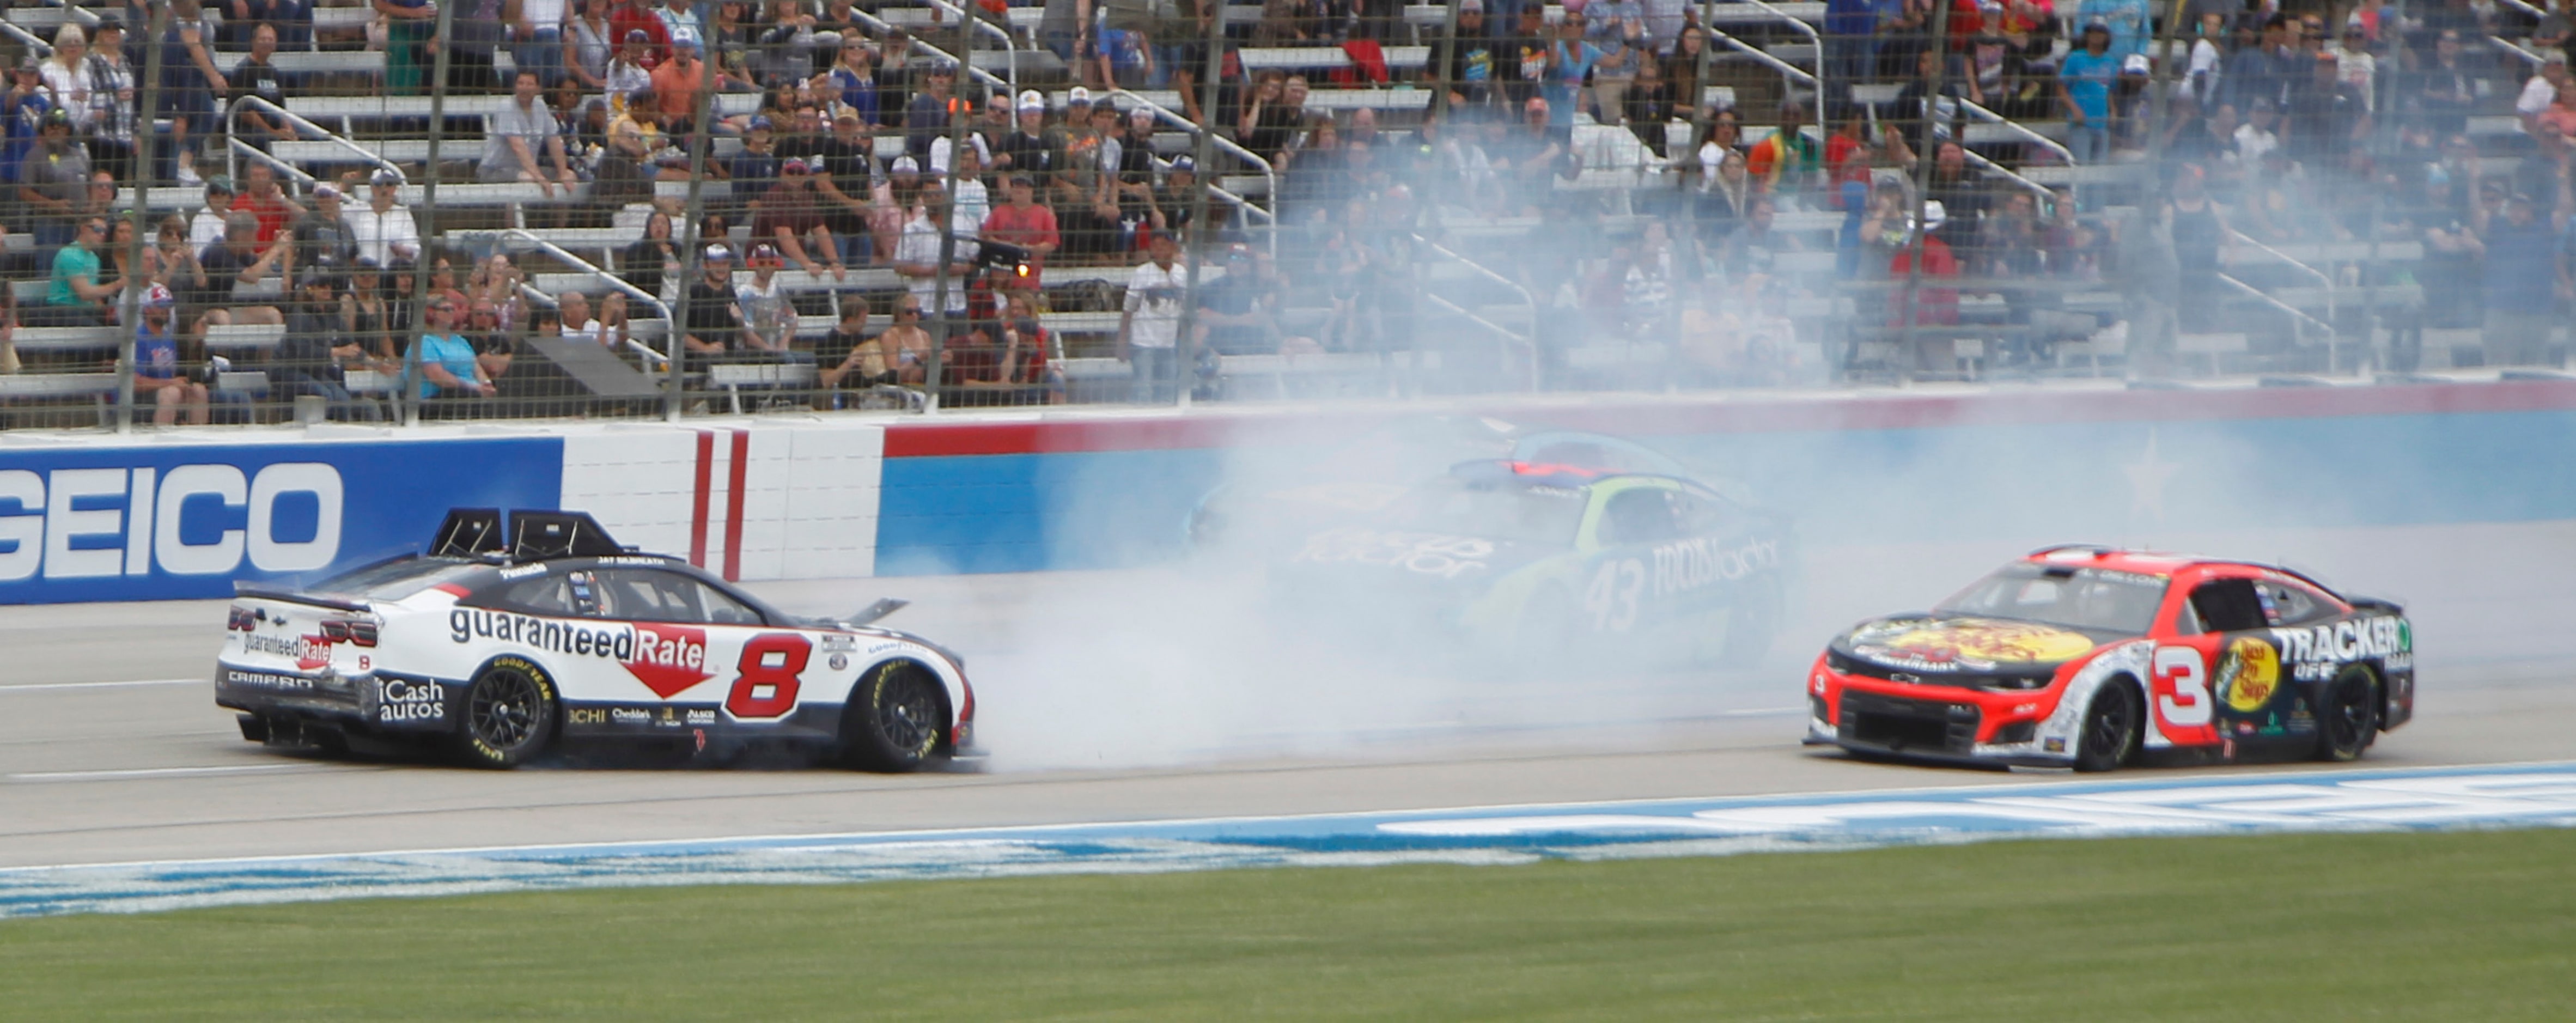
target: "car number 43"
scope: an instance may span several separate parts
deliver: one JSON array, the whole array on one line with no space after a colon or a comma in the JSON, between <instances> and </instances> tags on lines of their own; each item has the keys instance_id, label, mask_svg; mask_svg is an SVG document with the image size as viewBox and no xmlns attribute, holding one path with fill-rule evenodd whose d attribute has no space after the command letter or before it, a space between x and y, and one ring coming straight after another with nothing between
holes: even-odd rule
<instances>
[{"instance_id":1,"label":"car number 43","mask_svg":"<svg viewBox=\"0 0 2576 1023\"><path fill-rule=\"evenodd\" d=\"M1640 560L1631 558L1603 562L1587 588L1583 610L1592 617L1592 626L1595 632L1627 632L1634 626L1638 613L1638 600L1647 575Z\"/></svg>"}]
</instances>

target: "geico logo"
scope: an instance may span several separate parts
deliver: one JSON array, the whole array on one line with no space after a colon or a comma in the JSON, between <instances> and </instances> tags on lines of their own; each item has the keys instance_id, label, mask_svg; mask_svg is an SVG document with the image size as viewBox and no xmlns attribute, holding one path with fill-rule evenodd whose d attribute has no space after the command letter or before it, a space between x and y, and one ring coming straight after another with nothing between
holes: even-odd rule
<instances>
[{"instance_id":1,"label":"geico logo","mask_svg":"<svg viewBox=\"0 0 2576 1023\"><path fill-rule=\"evenodd\" d=\"M63 579L150 575L154 570L173 575L226 575L238 570L246 555L251 567L262 572L300 572L324 568L336 559L342 535L343 485L338 469L325 463L275 463L246 476L242 467L220 463L183 465L162 473L154 468L58 469L43 473L22 469L0 470L0 508L14 502L20 513L0 516L0 583L31 578ZM282 529L280 504L290 494L298 496ZM301 522L308 500L314 517L307 537ZM247 516L245 528L228 528L234 514Z\"/></svg>"}]
</instances>

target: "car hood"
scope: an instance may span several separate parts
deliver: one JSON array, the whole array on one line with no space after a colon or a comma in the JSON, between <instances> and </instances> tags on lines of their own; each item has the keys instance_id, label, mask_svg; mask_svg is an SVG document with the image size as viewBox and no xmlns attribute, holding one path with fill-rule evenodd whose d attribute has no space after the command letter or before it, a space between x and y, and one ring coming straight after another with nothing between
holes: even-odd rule
<instances>
[{"instance_id":1,"label":"car hood","mask_svg":"<svg viewBox=\"0 0 2576 1023\"><path fill-rule=\"evenodd\" d=\"M1289 568L1304 573L1328 572L1338 575L1479 587L1564 549L1557 546L1493 538L1357 526L1347 526L1311 533L1285 560Z\"/></svg>"},{"instance_id":2,"label":"car hood","mask_svg":"<svg viewBox=\"0 0 2576 1023\"><path fill-rule=\"evenodd\" d=\"M1843 655L1885 667L1923 673L2024 673L2048 669L2091 652L2100 642L2094 634L2057 625L2008 619L1915 614L1891 616L1864 622L1832 644Z\"/></svg>"}]
</instances>

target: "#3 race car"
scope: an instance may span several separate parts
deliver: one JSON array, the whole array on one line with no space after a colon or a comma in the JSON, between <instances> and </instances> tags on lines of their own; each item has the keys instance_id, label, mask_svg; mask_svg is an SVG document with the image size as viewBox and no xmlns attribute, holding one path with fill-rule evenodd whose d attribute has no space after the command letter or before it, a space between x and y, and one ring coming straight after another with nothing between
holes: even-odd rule
<instances>
[{"instance_id":1,"label":"#3 race car","mask_svg":"<svg viewBox=\"0 0 2576 1023\"><path fill-rule=\"evenodd\" d=\"M1694 481L1667 476L1510 461L1467 462L1411 490L1370 523L1316 531L1270 571L1274 593L1307 609L1415 637L1446 634L1481 641L1480 647L1530 665L1570 654L1675 657L1695 663L1757 661L1779 624L1792 548L1786 520L1719 495Z\"/></svg>"},{"instance_id":2,"label":"#3 race car","mask_svg":"<svg viewBox=\"0 0 2576 1023\"><path fill-rule=\"evenodd\" d=\"M383 561L296 591L238 585L214 679L217 705L236 710L245 740L343 750L351 737L441 740L472 765L507 769L530 761L559 739L639 742L700 752L768 741L830 748L854 768L904 772L973 751L974 696L957 655L919 637L871 624L905 604L887 599L845 619L810 619L788 615L677 558L640 554L618 545L585 513L510 512L506 544L499 510L460 508L450 513L426 554Z\"/></svg>"},{"instance_id":3,"label":"#3 race car","mask_svg":"<svg viewBox=\"0 0 2576 1023\"><path fill-rule=\"evenodd\" d=\"M2415 692L2411 623L2393 602L2341 596L2307 576L2266 565L2085 546L2045 548L1998 570L1926 613L1867 620L1831 642L1808 673L1809 745L1833 744L1860 754L2104 771L2143 761L2198 763L2307 757L2344 762L2360 757L2379 735L2410 720Z\"/></svg>"}]
</instances>

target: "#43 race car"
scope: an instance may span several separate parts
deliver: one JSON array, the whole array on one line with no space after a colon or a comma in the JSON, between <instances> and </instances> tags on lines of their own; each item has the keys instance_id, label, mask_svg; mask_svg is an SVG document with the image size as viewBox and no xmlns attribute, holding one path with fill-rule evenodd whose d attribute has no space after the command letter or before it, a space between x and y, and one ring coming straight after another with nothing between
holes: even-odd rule
<instances>
[{"instance_id":1,"label":"#43 race car","mask_svg":"<svg viewBox=\"0 0 2576 1023\"><path fill-rule=\"evenodd\" d=\"M1928 612L1867 620L1831 642L1808 673L1808 744L1833 744L1861 754L2105 771L2144 760L2189 763L2307 757L2346 762L2362 755L2380 733L2409 721L2415 692L2411 623L2393 602L2341 596L2309 577L2274 566L2086 546L2060 546L2011 562Z\"/></svg>"},{"instance_id":2,"label":"#43 race car","mask_svg":"<svg viewBox=\"0 0 2576 1023\"><path fill-rule=\"evenodd\" d=\"M1483 641L1479 645L1528 666L1571 654L1594 657L1636 654L1696 662L1750 663L1762 657L1779 623L1792 552L1789 530L1780 516L1733 501L1696 482L1664 475L1513 461L1474 461L1413 488L1366 524L1315 531L1270 570L1274 592L1311 613L1327 613L1357 627L1396 631L1408 640L1444 635Z\"/></svg>"},{"instance_id":3,"label":"#43 race car","mask_svg":"<svg viewBox=\"0 0 2576 1023\"><path fill-rule=\"evenodd\" d=\"M469 764L503 769L526 763L561 738L645 742L696 750L768 740L831 747L852 767L905 772L973 750L974 697L957 655L924 639L871 624L905 604L887 599L844 619L809 619L786 614L677 558L637 553L618 545L585 513L515 511L505 520L497 509L451 511L426 554L381 562L296 591L238 585L214 679L217 705L236 710L243 738L278 745L344 748L351 735L442 740Z\"/></svg>"}]
</instances>

